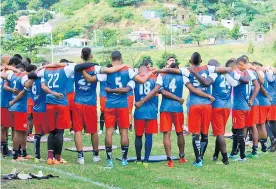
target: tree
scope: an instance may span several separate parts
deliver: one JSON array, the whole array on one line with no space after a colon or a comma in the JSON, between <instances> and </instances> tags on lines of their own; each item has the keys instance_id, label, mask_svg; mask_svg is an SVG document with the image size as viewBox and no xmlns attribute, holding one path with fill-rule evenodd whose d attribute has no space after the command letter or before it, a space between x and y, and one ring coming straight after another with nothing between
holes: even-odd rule
<instances>
[{"instance_id":1,"label":"tree","mask_svg":"<svg viewBox=\"0 0 276 189\"><path fill-rule=\"evenodd\" d=\"M242 36L240 32L240 27L237 25L235 25L233 29L232 27L232 30L230 32L230 36L231 38L236 40L240 38Z\"/></svg>"},{"instance_id":2,"label":"tree","mask_svg":"<svg viewBox=\"0 0 276 189\"><path fill-rule=\"evenodd\" d=\"M161 60L157 61L157 65L160 69L165 67L167 63L167 58L170 56L174 57L176 61L176 64L179 65L180 63L177 58L175 54L170 54L166 52L165 51L162 55Z\"/></svg>"},{"instance_id":3,"label":"tree","mask_svg":"<svg viewBox=\"0 0 276 189\"><path fill-rule=\"evenodd\" d=\"M220 25L216 26L212 26L207 28L207 30L205 30L206 36L208 38L214 38L215 40L214 39L214 44L216 44L217 39L224 39L228 37L229 30L226 28Z\"/></svg>"},{"instance_id":4,"label":"tree","mask_svg":"<svg viewBox=\"0 0 276 189\"><path fill-rule=\"evenodd\" d=\"M63 35L63 39L68 39L78 35L81 33L81 30L77 29L70 29L66 31L65 32ZM59 38L60 40L60 37Z\"/></svg>"},{"instance_id":5,"label":"tree","mask_svg":"<svg viewBox=\"0 0 276 189\"><path fill-rule=\"evenodd\" d=\"M153 62L150 56L144 56L140 57L140 58L134 66L136 68L138 68L144 61L148 61L150 64L151 67L153 64Z\"/></svg>"},{"instance_id":6,"label":"tree","mask_svg":"<svg viewBox=\"0 0 276 189\"><path fill-rule=\"evenodd\" d=\"M5 16L5 20L6 19L4 28L6 33L13 33L15 29L16 22L18 18L17 17L15 14L9 14Z\"/></svg>"},{"instance_id":7,"label":"tree","mask_svg":"<svg viewBox=\"0 0 276 189\"><path fill-rule=\"evenodd\" d=\"M38 10L43 6L42 1L38 0L30 0L29 4L27 6L28 9L31 10Z\"/></svg>"},{"instance_id":8,"label":"tree","mask_svg":"<svg viewBox=\"0 0 276 189\"><path fill-rule=\"evenodd\" d=\"M44 9L41 9L39 10L34 14L30 17L30 24L33 25L37 25L43 22L43 21L46 22L54 17L53 16L49 11L48 11Z\"/></svg>"},{"instance_id":9,"label":"tree","mask_svg":"<svg viewBox=\"0 0 276 189\"><path fill-rule=\"evenodd\" d=\"M119 32L117 30L109 29L104 29L102 33L102 37L103 43L105 47L111 47L116 46L118 37L119 36Z\"/></svg>"},{"instance_id":10,"label":"tree","mask_svg":"<svg viewBox=\"0 0 276 189\"><path fill-rule=\"evenodd\" d=\"M185 39L189 38L193 40L192 41L197 43L198 46L200 46L200 41L202 41L206 39L207 39L207 37L205 33L201 28L197 28L195 29L189 33L188 37Z\"/></svg>"},{"instance_id":11,"label":"tree","mask_svg":"<svg viewBox=\"0 0 276 189\"><path fill-rule=\"evenodd\" d=\"M270 21L267 17L263 16L259 16L255 18L250 25L250 29L251 27L252 31L257 32L263 32L265 33L269 31L270 29L270 24L273 22L270 22Z\"/></svg>"},{"instance_id":12,"label":"tree","mask_svg":"<svg viewBox=\"0 0 276 189\"><path fill-rule=\"evenodd\" d=\"M113 7L128 6L136 5L144 0L107 0L108 4Z\"/></svg>"}]
</instances>

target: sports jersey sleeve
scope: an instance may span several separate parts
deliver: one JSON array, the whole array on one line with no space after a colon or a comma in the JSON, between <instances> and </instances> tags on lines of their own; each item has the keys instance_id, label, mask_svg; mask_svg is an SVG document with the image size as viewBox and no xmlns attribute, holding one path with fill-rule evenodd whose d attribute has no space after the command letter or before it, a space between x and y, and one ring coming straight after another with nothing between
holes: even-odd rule
<instances>
[{"instance_id":1,"label":"sports jersey sleeve","mask_svg":"<svg viewBox=\"0 0 276 189\"><path fill-rule=\"evenodd\" d=\"M210 74L213 73L217 72L216 71L216 67L214 66L207 65L208 70Z\"/></svg>"},{"instance_id":2,"label":"sports jersey sleeve","mask_svg":"<svg viewBox=\"0 0 276 189\"><path fill-rule=\"evenodd\" d=\"M207 76L210 77L213 81L214 82L218 76L218 74L216 73L212 73Z\"/></svg>"},{"instance_id":3,"label":"sports jersey sleeve","mask_svg":"<svg viewBox=\"0 0 276 189\"><path fill-rule=\"evenodd\" d=\"M45 79L43 78L41 78L41 83L45 83Z\"/></svg>"},{"instance_id":4,"label":"sports jersey sleeve","mask_svg":"<svg viewBox=\"0 0 276 189\"><path fill-rule=\"evenodd\" d=\"M132 80L128 82L127 86L129 86L133 91L135 87L135 82Z\"/></svg>"},{"instance_id":5,"label":"sports jersey sleeve","mask_svg":"<svg viewBox=\"0 0 276 189\"><path fill-rule=\"evenodd\" d=\"M24 75L21 79L21 83L24 87L25 82L28 80L28 75Z\"/></svg>"},{"instance_id":6,"label":"sports jersey sleeve","mask_svg":"<svg viewBox=\"0 0 276 189\"><path fill-rule=\"evenodd\" d=\"M37 77L42 77L40 78L44 77L44 75L45 69L40 70L37 74Z\"/></svg>"},{"instance_id":7,"label":"sports jersey sleeve","mask_svg":"<svg viewBox=\"0 0 276 189\"><path fill-rule=\"evenodd\" d=\"M160 85L162 88L163 84L163 79L161 75L159 74L157 78L156 84Z\"/></svg>"},{"instance_id":8,"label":"sports jersey sleeve","mask_svg":"<svg viewBox=\"0 0 276 189\"><path fill-rule=\"evenodd\" d=\"M102 67L100 66L96 66L98 65L94 66L95 72L95 74L100 74ZM106 74L101 74L104 75Z\"/></svg>"},{"instance_id":9,"label":"sports jersey sleeve","mask_svg":"<svg viewBox=\"0 0 276 189\"><path fill-rule=\"evenodd\" d=\"M181 72L182 75L186 77L189 77L190 73L191 72L187 69L189 68L183 67L185 68L180 68Z\"/></svg>"},{"instance_id":10,"label":"sports jersey sleeve","mask_svg":"<svg viewBox=\"0 0 276 189\"><path fill-rule=\"evenodd\" d=\"M136 72L131 69L128 69L129 77L131 80L138 74L136 73L134 73Z\"/></svg>"},{"instance_id":11,"label":"sports jersey sleeve","mask_svg":"<svg viewBox=\"0 0 276 189\"><path fill-rule=\"evenodd\" d=\"M249 70L247 70L250 77L252 81L256 80L257 78L253 71Z\"/></svg>"},{"instance_id":12,"label":"sports jersey sleeve","mask_svg":"<svg viewBox=\"0 0 276 189\"><path fill-rule=\"evenodd\" d=\"M234 87L238 85L239 85L238 79L237 81L234 77L234 72L232 72L230 73L225 75L225 77L230 86Z\"/></svg>"},{"instance_id":13,"label":"sports jersey sleeve","mask_svg":"<svg viewBox=\"0 0 276 189\"><path fill-rule=\"evenodd\" d=\"M183 82L185 86L189 83L190 83L190 81L187 77L183 76Z\"/></svg>"},{"instance_id":14,"label":"sports jersey sleeve","mask_svg":"<svg viewBox=\"0 0 276 189\"><path fill-rule=\"evenodd\" d=\"M75 63L73 64L72 63L68 64L68 65L64 67L65 74L67 78L71 77L74 73L75 72L75 68L76 64Z\"/></svg>"},{"instance_id":15,"label":"sports jersey sleeve","mask_svg":"<svg viewBox=\"0 0 276 189\"><path fill-rule=\"evenodd\" d=\"M96 74L97 80L98 81L106 81L107 79L107 75L105 74Z\"/></svg>"},{"instance_id":16,"label":"sports jersey sleeve","mask_svg":"<svg viewBox=\"0 0 276 189\"><path fill-rule=\"evenodd\" d=\"M268 81L271 82L275 81L275 74L274 76L273 70L267 70L265 74L267 78Z\"/></svg>"},{"instance_id":17,"label":"sports jersey sleeve","mask_svg":"<svg viewBox=\"0 0 276 189\"><path fill-rule=\"evenodd\" d=\"M14 73L12 72L6 72L7 74L7 80L10 81Z\"/></svg>"}]
</instances>

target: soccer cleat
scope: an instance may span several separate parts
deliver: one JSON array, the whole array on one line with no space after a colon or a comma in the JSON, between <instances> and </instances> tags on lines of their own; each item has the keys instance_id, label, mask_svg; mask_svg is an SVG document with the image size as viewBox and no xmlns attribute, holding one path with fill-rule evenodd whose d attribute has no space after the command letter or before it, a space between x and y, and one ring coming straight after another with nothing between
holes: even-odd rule
<instances>
[{"instance_id":1,"label":"soccer cleat","mask_svg":"<svg viewBox=\"0 0 276 189\"><path fill-rule=\"evenodd\" d=\"M99 130L101 131L98 131L98 135L102 135L104 133L103 130Z\"/></svg>"},{"instance_id":2,"label":"soccer cleat","mask_svg":"<svg viewBox=\"0 0 276 189\"><path fill-rule=\"evenodd\" d=\"M94 156L93 158L93 162L100 162L101 160L102 159L98 156Z\"/></svg>"},{"instance_id":3,"label":"soccer cleat","mask_svg":"<svg viewBox=\"0 0 276 189\"><path fill-rule=\"evenodd\" d=\"M33 159L33 156L32 156L28 154L27 155L22 157L25 159Z\"/></svg>"},{"instance_id":4,"label":"soccer cleat","mask_svg":"<svg viewBox=\"0 0 276 189\"><path fill-rule=\"evenodd\" d=\"M12 151L8 151L8 153L2 153L2 156L5 157L12 157L13 156Z\"/></svg>"},{"instance_id":5,"label":"soccer cleat","mask_svg":"<svg viewBox=\"0 0 276 189\"><path fill-rule=\"evenodd\" d=\"M36 158L34 159L35 163L39 164L37 163L45 162L45 160L41 158L40 159Z\"/></svg>"},{"instance_id":6,"label":"soccer cleat","mask_svg":"<svg viewBox=\"0 0 276 189\"><path fill-rule=\"evenodd\" d=\"M140 160L138 160L134 162L138 165L142 165L143 162Z\"/></svg>"},{"instance_id":7,"label":"soccer cleat","mask_svg":"<svg viewBox=\"0 0 276 189\"><path fill-rule=\"evenodd\" d=\"M212 161L214 161L214 162L218 160L218 157L214 156L212 157Z\"/></svg>"},{"instance_id":8,"label":"soccer cleat","mask_svg":"<svg viewBox=\"0 0 276 189\"><path fill-rule=\"evenodd\" d=\"M229 155L229 159L235 160L239 158L239 156L235 155Z\"/></svg>"},{"instance_id":9,"label":"soccer cleat","mask_svg":"<svg viewBox=\"0 0 276 189\"><path fill-rule=\"evenodd\" d=\"M84 158L82 157L83 158L78 158L77 161L77 163L82 165L86 162L84 162Z\"/></svg>"},{"instance_id":10,"label":"soccer cleat","mask_svg":"<svg viewBox=\"0 0 276 189\"><path fill-rule=\"evenodd\" d=\"M238 158L233 161L246 162L247 162L247 159L245 158Z\"/></svg>"},{"instance_id":11,"label":"soccer cleat","mask_svg":"<svg viewBox=\"0 0 276 189\"><path fill-rule=\"evenodd\" d=\"M147 162L143 162L143 164L144 168L148 168L149 167L149 163Z\"/></svg>"},{"instance_id":12,"label":"soccer cleat","mask_svg":"<svg viewBox=\"0 0 276 189\"><path fill-rule=\"evenodd\" d=\"M258 158L258 154L254 154L250 153L252 154L248 154L247 157L248 158L254 159Z\"/></svg>"},{"instance_id":13,"label":"soccer cleat","mask_svg":"<svg viewBox=\"0 0 276 189\"><path fill-rule=\"evenodd\" d=\"M55 159L53 159L52 164L55 165L61 164L61 162Z\"/></svg>"},{"instance_id":14,"label":"soccer cleat","mask_svg":"<svg viewBox=\"0 0 276 189\"><path fill-rule=\"evenodd\" d=\"M62 158L61 157L59 162L64 164L68 162L64 159Z\"/></svg>"},{"instance_id":15,"label":"soccer cleat","mask_svg":"<svg viewBox=\"0 0 276 189\"><path fill-rule=\"evenodd\" d=\"M128 164L127 159L122 159L121 164L123 166L127 166Z\"/></svg>"},{"instance_id":16,"label":"soccer cleat","mask_svg":"<svg viewBox=\"0 0 276 189\"><path fill-rule=\"evenodd\" d=\"M203 164L202 159L201 161L197 163L198 162L193 162L192 166L193 165L195 167L199 168L203 167Z\"/></svg>"},{"instance_id":17,"label":"soccer cleat","mask_svg":"<svg viewBox=\"0 0 276 189\"><path fill-rule=\"evenodd\" d=\"M225 162L222 158L221 162L225 165L229 165L229 160L225 160Z\"/></svg>"},{"instance_id":18,"label":"soccer cleat","mask_svg":"<svg viewBox=\"0 0 276 189\"><path fill-rule=\"evenodd\" d=\"M47 160L47 164L50 165L54 164L53 163L53 159L49 158Z\"/></svg>"},{"instance_id":19,"label":"soccer cleat","mask_svg":"<svg viewBox=\"0 0 276 189\"><path fill-rule=\"evenodd\" d=\"M169 160L166 165L166 166L170 168L174 167L174 162L171 160Z\"/></svg>"},{"instance_id":20,"label":"soccer cleat","mask_svg":"<svg viewBox=\"0 0 276 189\"><path fill-rule=\"evenodd\" d=\"M107 163L105 167L103 168L112 169L114 167L113 160L109 159L108 161L107 159Z\"/></svg>"},{"instance_id":21,"label":"soccer cleat","mask_svg":"<svg viewBox=\"0 0 276 189\"><path fill-rule=\"evenodd\" d=\"M14 163L22 161L26 161L27 160L21 157L16 158L18 159L12 159L11 162Z\"/></svg>"},{"instance_id":22,"label":"soccer cleat","mask_svg":"<svg viewBox=\"0 0 276 189\"><path fill-rule=\"evenodd\" d=\"M181 157L179 160L179 164L183 164L187 162L188 161L184 158L186 157Z\"/></svg>"}]
</instances>

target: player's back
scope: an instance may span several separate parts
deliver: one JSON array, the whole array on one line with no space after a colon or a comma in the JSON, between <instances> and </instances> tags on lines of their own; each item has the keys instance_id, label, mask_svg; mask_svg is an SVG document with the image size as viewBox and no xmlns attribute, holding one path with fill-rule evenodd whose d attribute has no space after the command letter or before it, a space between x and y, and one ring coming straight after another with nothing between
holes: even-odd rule
<instances>
[{"instance_id":1,"label":"player's back","mask_svg":"<svg viewBox=\"0 0 276 189\"><path fill-rule=\"evenodd\" d=\"M75 88L76 92L75 97L75 102L81 104L92 105L96 105L96 94L97 82L93 82L91 83L85 80L81 72L75 72L75 77L74 75L75 81ZM95 70L95 66L93 66L85 70L88 74L92 76L96 75Z\"/></svg>"},{"instance_id":2,"label":"player's back","mask_svg":"<svg viewBox=\"0 0 276 189\"><path fill-rule=\"evenodd\" d=\"M66 86L66 93L71 93L75 91L74 88L74 76L70 76L67 81Z\"/></svg>"},{"instance_id":3,"label":"player's back","mask_svg":"<svg viewBox=\"0 0 276 189\"><path fill-rule=\"evenodd\" d=\"M106 97L106 93L105 89L107 85L106 81L100 81L100 92L99 96L102 97Z\"/></svg>"},{"instance_id":4,"label":"player's back","mask_svg":"<svg viewBox=\"0 0 276 189\"><path fill-rule=\"evenodd\" d=\"M107 87L112 89L121 88L125 88L130 80L129 71L130 70L126 67L116 72L109 74L107 74ZM107 93L107 97L106 106L108 108L124 108L128 107L127 96L127 94L126 93L122 94L112 93Z\"/></svg>"},{"instance_id":5,"label":"player's back","mask_svg":"<svg viewBox=\"0 0 276 189\"><path fill-rule=\"evenodd\" d=\"M140 108L136 109L135 108L134 117L136 119L140 119L144 120L155 119L157 118L158 108L157 109L158 103L158 101L156 101L156 96L155 96L141 106ZM157 80L153 78L149 78L144 84L141 84L137 82L135 82L134 95L135 93L135 102L137 102L141 100L146 97L149 93L151 91L154 89L156 81Z\"/></svg>"},{"instance_id":6,"label":"player's back","mask_svg":"<svg viewBox=\"0 0 276 189\"><path fill-rule=\"evenodd\" d=\"M183 86L184 82L183 80L183 76L176 74L163 74L162 77L163 83L162 88L167 91L179 97L180 98L182 98L183 90ZM160 112L183 112L183 108L181 104L177 101L170 99L164 96L162 96L162 101L160 109Z\"/></svg>"},{"instance_id":7,"label":"player's back","mask_svg":"<svg viewBox=\"0 0 276 189\"><path fill-rule=\"evenodd\" d=\"M188 78L192 85L196 88L208 94L211 94L211 90L210 86L204 86L198 81L194 75L194 74L191 73ZM210 99L202 97L197 95L192 92L190 94L190 106L194 105L207 104L211 104L211 103ZM210 73L209 72L208 66L204 65L206 66L201 66L196 68L196 72L198 72L202 77L207 78Z\"/></svg>"},{"instance_id":8,"label":"player's back","mask_svg":"<svg viewBox=\"0 0 276 189\"><path fill-rule=\"evenodd\" d=\"M31 88L32 98L34 101L34 105L33 110L36 112L45 112L46 110L46 94L44 90L42 90L41 85L41 80L44 80L41 78L37 78L34 82Z\"/></svg>"},{"instance_id":9,"label":"player's back","mask_svg":"<svg viewBox=\"0 0 276 189\"><path fill-rule=\"evenodd\" d=\"M63 97L60 99L56 98L55 96L51 94L47 94L46 97L46 103L49 104L53 104L68 105L68 102L66 96L66 91L67 77L64 70L64 67L59 67L55 68L46 68L44 74L44 76L45 82L48 87L48 88L57 93L63 94Z\"/></svg>"},{"instance_id":10,"label":"player's back","mask_svg":"<svg viewBox=\"0 0 276 189\"><path fill-rule=\"evenodd\" d=\"M12 94L11 92L4 90L4 83L7 82L8 82L8 81L1 78L0 79L0 88L1 92L0 90L1 94L1 107L5 108L9 107L9 101L11 100Z\"/></svg>"},{"instance_id":11,"label":"player's back","mask_svg":"<svg viewBox=\"0 0 276 189\"><path fill-rule=\"evenodd\" d=\"M254 87L253 82L254 80L258 80L258 76L256 72L256 71L249 69L251 70L248 70L249 75L251 79L250 80L251 90L250 94L250 98L251 98L255 89L255 85ZM259 104L258 98L255 98L253 102L253 106L258 106Z\"/></svg>"},{"instance_id":12,"label":"player's back","mask_svg":"<svg viewBox=\"0 0 276 189\"><path fill-rule=\"evenodd\" d=\"M251 89L251 82L247 83L249 84L241 83L233 88L233 93L234 97L233 102L233 109L238 110L250 110L250 108L248 104L248 101L250 97ZM245 73L240 71L236 71L242 76L245 76Z\"/></svg>"},{"instance_id":13,"label":"player's back","mask_svg":"<svg viewBox=\"0 0 276 189\"><path fill-rule=\"evenodd\" d=\"M213 84L212 85L212 95L215 99L216 100L212 103L212 107L215 108L230 108L232 107L231 98L231 92L232 88L227 81L225 75L223 74L221 74L213 73L217 75L217 76Z\"/></svg>"},{"instance_id":14,"label":"player's back","mask_svg":"<svg viewBox=\"0 0 276 189\"><path fill-rule=\"evenodd\" d=\"M275 105L276 103L276 79L272 82L268 82L268 90L269 94L272 99L272 100L271 104ZM276 77L276 75L273 76Z\"/></svg>"},{"instance_id":15,"label":"player's back","mask_svg":"<svg viewBox=\"0 0 276 189\"><path fill-rule=\"evenodd\" d=\"M22 81L22 79L25 75L26 77L26 73L16 73L12 75L10 79L10 87L13 88L17 89L19 92L25 89L23 85L24 81ZM12 106L9 109L10 111L25 112L27 111L27 101L28 95L26 94ZM12 99L13 101L16 97L16 95L14 94L12 94Z\"/></svg>"}]
</instances>

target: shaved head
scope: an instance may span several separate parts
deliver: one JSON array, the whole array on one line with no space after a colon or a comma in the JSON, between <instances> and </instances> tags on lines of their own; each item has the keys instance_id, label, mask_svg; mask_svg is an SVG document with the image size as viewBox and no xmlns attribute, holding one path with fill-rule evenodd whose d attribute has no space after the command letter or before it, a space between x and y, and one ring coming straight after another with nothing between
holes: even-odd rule
<instances>
[{"instance_id":1,"label":"shaved head","mask_svg":"<svg viewBox=\"0 0 276 189\"><path fill-rule=\"evenodd\" d=\"M3 54L1 57L1 64L6 65L8 64L10 59L11 59L11 56L8 54Z\"/></svg>"}]
</instances>

